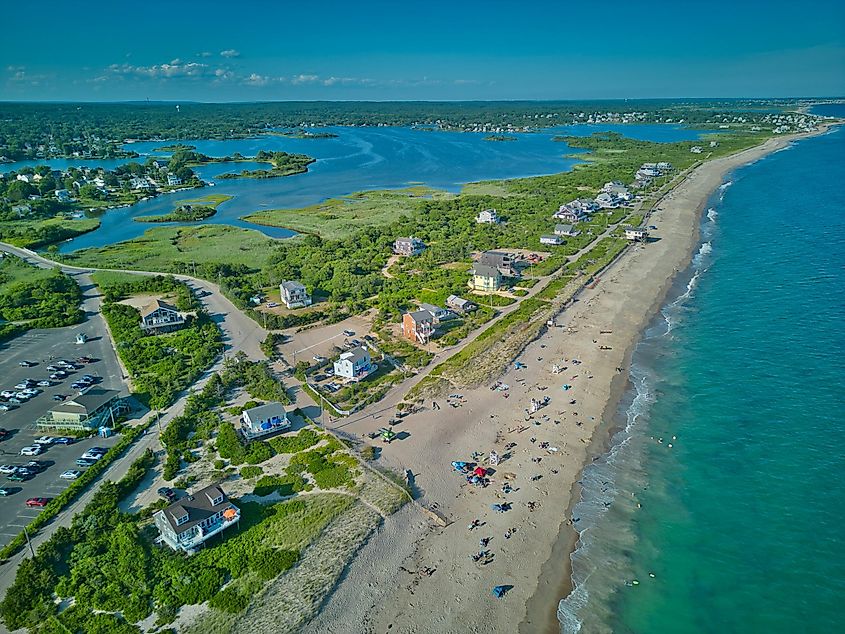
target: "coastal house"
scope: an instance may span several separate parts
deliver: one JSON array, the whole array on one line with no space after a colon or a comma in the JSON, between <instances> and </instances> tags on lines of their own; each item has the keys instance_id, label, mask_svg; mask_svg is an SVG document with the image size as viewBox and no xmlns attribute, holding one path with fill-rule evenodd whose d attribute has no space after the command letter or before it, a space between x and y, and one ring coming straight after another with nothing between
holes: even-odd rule
<instances>
[{"instance_id":1,"label":"coastal house","mask_svg":"<svg viewBox=\"0 0 845 634\"><path fill-rule=\"evenodd\" d=\"M182 180L174 174L167 174L167 182L168 186L177 186L182 184Z\"/></svg>"},{"instance_id":2,"label":"coastal house","mask_svg":"<svg viewBox=\"0 0 845 634\"><path fill-rule=\"evenodd\" d=\"M540 239L540 243L546 245L560 245L564 242L561 236L555 235L541 235Z\"/></svg>"},{"instance_id":3,"label":"coastal house","mask_svg":"<svg viewBox=\"0 0 845 634\"><path fill-rule=\"evenodd\" d=\"M432 313L427 310L421 310L410 312L403 314L402 327L403 335L406 339L423 344L428 343L435 331L435 319Z\"/></svg>"},{"instance_id":4,"label":"coastal house","mask_svg":"<svg viewBox=\"0 0 845 634\"><path fill-rule=\"evenodd\" d=\"M573 208L568 205L562 205L553 217L556 219L562 220L568 223L573 224L584 221L586 219L586 215L583 210Z\"/></svg>"},{"instance_id":5,"label":"coastal house","mask_svg":"<svg viewBox=\"0 0 845 634\"><path fill-rule=\"evenodd\" d=\"M660 170L661 174L665 174L667 172L672 170L672 164L668 162L658 162L657 165L657 169Z\"/></svg>"},{"instance_id":6,"label":"coastal house","mask_svg":"<svg viewBox=\"0 0 845 634\"><path fill-rule=\"evenodd\" d=\"M55 405L43 416L36 421L39 430L68 430L83 431L94 430L102 426L112 426L116 417L129 411L129 407L124 401L119 391L96 387L92 387L74 397Z\"/></svg>"},{"instance_id":7,"label":"coastal house","mask_svg":"<svg viewBox=\"0 0 845 634\"><path fill-rule=\"evenodd\" d=\"M140 326L143 331L149 334L155 334L172 331L177 329L184 325L185 319L174 306L160 300L156 299L146 306L141 312L141 322Z\"/></svg>"},{"instance_id":8,"label":"coastal house","mask_svg":"<svg viewBox=\"0 0 845 634\"><path fill-rule=\"evenodd\" d=\"M143 177L135 177L130 180L130 188L134 190L148 190L153 188L152 184L147 178Z\"/></svg>"},{"instance_id":9,"label":"coastal house","mask_svg":"<svg viewBox=\"0 0 845 634\"><path fill-rule=\"evenodd\" d=\"M624 229L625 237L627 240L634 241L642 241L646 239L648 234L646 227L634 227L626 226Z\"/></svg>"},{"instance_id":10,"label":"coastal house","mask_svg":"<svg viewBox=\"0 0 845 634\"><path fill-rule=\"evenodd\" d=\"M512 254L507 252L490 250L483 252L478 259L477 263L496 268L502 275L510 277L516 277L519 275L515 268L515 260Z\"/></svg>"},{"instance_id":11,"label":"coastal house","mask_svg":"<svg viewBox=\"0 0 845 634\"><path fill-rule=\"evenodd\" d=\"M372 364L370 355L367 349L361 345L349 351L342 353L336 362L334 362L334 372L337 377L342 377L351 380L360 380L364 378L377 368Z\"/></svg>"},{"instance_id":12,"label":"coastal house","mask_svg":"<svg viewBox=\"0 0 845 634\"><path fill-rule=\"evenodd\" d=\"M395 240L393 247L393 252L398 255L408 256L417 255L423 251L426 247L425 243L421 240L412 236L408 237L400 237Z\"/></svg>"},{"instance_id":13,"label":"coastal house","mask_svg":"<svg viewBox=\"0 0 845 634\"><path fill-rule=\"evenodd\" d=\"M71 202L72 198L70 194L67 189L57 189L54 194L57 200L63 203Z\"/></svg>"},{"instance_id":14,"label":"coastal house","mask_svg":"<svg viewBox=\"0 0 845 634\"><path fill-rule=\"evenodd\" d=\"M159 532L159 540L174 550L194 554L208 539L240 521L240 510L229 499L218 485L211 485L180 499L154 514L155 525Z\"/></svg>"},{"instance_id":15,"label":"coastal house","mask_svg":"<svg viewBox=\"0 0 845 634\"><path fill-rule=\"evenodd\" d=\"M478 263L474 268L470 270L471 277L469 281L469 285L473 290L485 292L492 292L501 288L502 280L502 276L498 268Z\"/></svg>"},{"instance_id":16,"label":"coastal house","mask_svg":"<svg viewBox=\"0 0 845 634\"><path fill-rule=\"evenodd\" d=\"M498 224L500 220L495 209L487 209L480 212L476 218L476 222L479 224Z\"/></svg>"},{"instance_id":17,"label":"coastal house","mask_svg":"<svg viewBox=\"0 0 845 634\"><path fill-rule=\"evenodd\" d=\"M691 153L700 154L703 152L703 148L700 146L693 146L689 149Z\"/></svg>"},{"instance_id":18,"label":"coastal house","mask_svg":"<svg viewBox=\"0 0 845 634\"><path fill-rule=\"evenodd\" d=\"M475 303L455 295L450 295L446 301L446 305L452 310L459 313L467 313L475 310L479 307Z\"/></svg>"},{"instance_id":19,"label":"coastal house","mask_svg":"<svg viewBox=\"0 0 845 634\"><path fill-rule=\"evenodd\" d=\"M420 309L430 313L436 322L451 319L452 315L449 310L427 303L420 303Z\"/></svg>"},{"instance_id":20,"label":"coastal house","mask_svg":"<svg viewBox=\"0 0 845 634\"><path fill-rule=\"evenodd\" d=\"M291 424L287 417L286 411L283 405L277 402L272 402L244 410L241 416L241 431L245 438L249 440L290 428Z\"/></svg>"},{"instance_id":21,"label":"coastal house","mask_svg":"<svg viewBox=\"0 0 845 634\"><path fill-rule=\"evenodd\" d=\"M580 231L575 230L573 224L556 224L555 226L554 233L559 236L574 237L580 236Z\"/></svg>"},{"instance_id":22,"label":"coastal house","mask_svg":"<svg viewBox=\"0 0 845 634\"><path fill-rule=\"evenodd\" d=\"M280 297L288 309L306 307L312 304L311 296L307 292L306 287L301 283L297 281L289 281L285 280L280 285Z\"/></svg>"},{"instance_id":23,"label":"coastal house","mask_svg":"<svg viewBox=\"0 0 845 634\"><path fill-rule=\"evenodd\" d=\"M597 195L595 200L599 207L603 209L608 209L617 208L620 203L618 199L613 195L607 192L603 192Z\"/></svg>"}]
</instances>

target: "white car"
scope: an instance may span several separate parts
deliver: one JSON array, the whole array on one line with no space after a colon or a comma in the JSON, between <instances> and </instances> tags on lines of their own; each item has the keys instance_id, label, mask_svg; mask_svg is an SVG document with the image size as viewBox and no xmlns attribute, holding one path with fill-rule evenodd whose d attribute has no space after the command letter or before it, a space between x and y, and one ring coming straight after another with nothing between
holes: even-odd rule
<instances>
[{"instance_id":1,"label":"white car","mask_svg":"<svg viewBox=\"0 0 845 634\"><path fill-rule=\"evenodd\" d=\"M80 476L82 472L78 470L67 470L61 474L60 473L60 478L68 480L72 480L76 479Z\"/></svg>"},{"instance_id":2,"label":"white car","mask_svg":"<svg viewBox=\"0 0 845 634\"><path fill-rule=\"evenodd\" d=\"M315 355L312 357L315 362L321 363L327 360L326 359L326 358L322 356L318 355Z\"/></svg>"},{"instance_id":3,"label":"white car","mask_svg":"<svg viewBox=\"0 0 845 634\"><path fill-rule=\"evenodd\" d=\"M38 386L43 387L48 387L52 385L51 381L47 380L42 380L37 383Z\"/></svg>"},{"instance_id":4,"label":"white car","mask_svg":"<svg viewBox=\"0 0 845 634\"><path fill-rule=\"evenodd\" d=\"M9 406L4 404L0 404L0 411L5 412L10 410Z\"/></svg>"},{"instance_id":5,"label":"white car","mask_svg":"<svg viewBox=\"0 0 845 634\"><path fill-rule=\"evenodd\" d=\"M20 451L20 456L36 456L42 454L42 447L38 445L31 446L23 447Z\"/></svg>"},{"instance_id":6,"label":"white car","mask_svg":"<svg viewBox=\"0 0 845 634\"><path fill-rule=\"evenodd\" d=\"M15 390L23 390L29 387L29 383L27 382L22 382L15 385Z\"/></svg>"},{"instance_id":7,"label":"white car","mask_svg":"<svg viewBox=\"0 0 845 634\"><path fill-rule=\"evenodd\" d=\"M16 466L8 465L0 465L0 474L9 475L13 474L17 471L17 467Z\"/></svg>"},{"instance_id":8,"label":"white car","mask_svg":"<svg viewBox=\"0 0 845 634\"><path fill-rule=\"evenodd\" d=\"M9 390L5 390L1 392L0 391L0 395L4 398L10 398L14 397L15 393L14 391Z\"/></svg>"},{"instance_id":9,"label":"white car","mask_svg":"<svg viewBox=\"0 0 845 634\"><path fill-rule=\"evenodd\" d=\"M81 456L81 459L88 460L96 461L102 458L103 454L98 453L86 452Z\"/></svg>"},{"instance_id":10,"label":"white car","mask_svg":"<svg viewBox=\"0 0 845 634\"><path fill-rule=\"evenodd\" d=\"M53 442L53 437L45 436L43 436L38 438L33 441L35 445L51 445Z\"/></svg>"},{"instance_id":11,"label":"white car","mask_svg":"<svg viewBox=\"0 0 845 634\"><path fill-rule=\"evenodd\" d=\"M275 302L268 302L267 306L269 307L267 308L274 308L279 306L279 304Z\"/></svg>"},{"instance_id":12,"label":"white car","mask_svg":"<svg viewBox=\"0 0 845 634\"><path fill-rule=\"evenodd\" d=\"M36 388L27 388L23 390L22 391L22 392L30 395L30 396L34 396L40 393L42 391Z\"/></svg>"},{"instance_id":13,"label":"white car","mask_svg":"<svg viewBox=\"0 0 845 634\"><path fill-rule=\"evenodd\" d=\"M22 402L27 400L30 398L30 394L26 393L27 392L20 391L15 394L15 398Z\"/></svg>"}]
</instances>

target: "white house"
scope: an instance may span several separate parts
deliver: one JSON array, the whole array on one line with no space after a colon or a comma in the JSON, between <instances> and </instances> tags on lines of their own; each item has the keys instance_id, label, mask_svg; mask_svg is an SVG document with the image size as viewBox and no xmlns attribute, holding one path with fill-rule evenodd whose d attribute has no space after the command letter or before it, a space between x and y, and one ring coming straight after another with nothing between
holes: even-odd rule
<instances>
[{"instance_id":1,"label":"white house","mask_svg":"<svg viewBox=\"0 0 845 634\"><path fill-rule=\"evenodd\" d=\"M197 551L205 541L239 521L241 510L228 500L227 496L219 486L211 485L184 497L154 514L154 520L160 536L160 540L174 550L181 550L191 554Z\"/></svg>"},{"instance_id":2,"label":"white house","mask_svg":"<svg viewBox=\"0 0 845 634\"><path fill-rule=\"evenodd\" d=\"M450 295L446 301L447 306L453 310L462 313L470 312L477 309L477 305L470 301L455 295Z\"/></svg>"},{"instance_id":3,"label":"white house","mask_svg":"<svg viewBox=\"0 0 845 634\"><path fill-rule=\"evenodd\" d=\"M574 224L582 221L587 217L581 209L574 209L566 205L562 205L553 217L557 219L563 220L571 224Z\"/></svg>"},{"instance_id":4,"label":"white house","mask_svg":"<svg viewBox=\"0 0 845 634\"><path fill-rule=\"evenodd\" d=\"M243 411L241 418L241 429L244 435L248 439L252 439L264 435L290 428L290 422L287 417L285 409L283 405L277 402L271 402L266 404L251 408Z\"/></svg>"},{"instance_id":5,"label":"white house","mask_svg":"<svg viewBox=\"0 0 845 634\"><path fill-rule=\"evenodd\" d=\"M177 186L182 184L182 180L174 174L167 174L167 182L168 186Z\"/></svg>"},{"instance_id":6,"label":"white house","mask_svg":"<svg viewBox=\"0 0 845 634\"><path fill-rule=\"evenodd\" d=\"M498 224L500 220L495 209L487 209L480 212L476 218L476 222L479 224Z\"/></svg>"},{"instance_id":7,"label":"white house","mask_svg":"<svg viewBox=\"0 0 845 634\"><path fill-rule=\"evenodd\" d=\"M643 227L631 227L629 226L624 228L625 234L625 238L631 241L644 241L648 234L647 230Z\"/></svg>"},{"instance_id":8,"label":"white house","mask_svg":"<svg viewBox=\"0 0 845 634\"><path fill-rule=\"evenodd\" d=\"M700 146L693 146L689 149L691 153L700 154L703 152L703 148Z\"/></svg>"},{"instance_id":9,"label":"white house","mask_svg":"<svg viewBox=\"0 0 845 634\"><path fill-rule=\"evenodd\" d=\"M338 360L334 362L334 371L336 376L342 377L353 380L359 380L366 377L374 368L368 350L362 346L360 346L341 354Z\"/></svg>"},{"instance_id":10,"label":"white house","mask_svg":"<svg viewBox=\"0 0 845 634\"><path fill-rule=\"evenodd\" d=\"M450 310L427 303L420 303L420 309L429 312L436 321L441 321L449 319L453 316Z\"/></svg>"},{"instance_id":11,"label":"white house","mask_svg":"<svg viewBox=\"0 0 845 634\"><path fill-rule=\"evenodd\" d=\"M55 191L55 196L59 202L70 202L72 199L67 189L60 189Z\"/></svg>"},{"instance_id":12,"label":"white house","mask_svg":"<svg viewBox=\"0 0 845 634\"><path fill-rule=\"evenodd\" d=\"M542 235L540 238L540 243L547 245L559 245L563 244L563 240L560 236L556 235Z\"/></svg>"},{"instance_id":13,"label":"white house","mask_svg":"<svg viewBox=\"0 0 845 634\"><path fill-rule=\"evenodd\" d=\"M403 255L407 256L416 255L422 252L426 246L424 242L416 237L411 236L409 237L400 237L395 240L393 248L394 253L398 255Z\"/></svg>"},{"instance_id":14,"label":"white house","mask_svg":"<svg viewBox=\"0 0 845 634\"><path fill-rule=\"evenodd\" d=\"M298 281L289 281L285 280L280 285L280 297L288 309L304 307L311 305L312 301L311 297L307 292L306 287Z\"/></svg>"}]
</instances>

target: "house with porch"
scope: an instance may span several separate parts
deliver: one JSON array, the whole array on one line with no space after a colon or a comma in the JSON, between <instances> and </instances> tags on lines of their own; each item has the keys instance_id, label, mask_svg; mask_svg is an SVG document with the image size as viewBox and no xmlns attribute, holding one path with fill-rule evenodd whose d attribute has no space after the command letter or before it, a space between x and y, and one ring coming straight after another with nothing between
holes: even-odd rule
<instances>
[{"instance_id":1,"label":"house with porch","mask_svg":"<svg viewBox=\"0 0 845 634\"><path fill-rule=\"evenodd\" d=\"M185 319L174 306L160 300L156 299L141 310L141 329L148 334L155 334L172 331L180 328L185 324Z\"/></svg>"},{"instance_id":2,"label":"house with porch","mask_svg":"<svg viewBox=\"0 0 845 634\"><path fill-rule=\"evenodd\" d=\"M357 381L363 379L377 368L372 362L369 352L364 346L359 346L343 353L334 363L334 370L335 376Z\"/></svg>"},{"instance_id":3,"label":"house with porch","mask_svg":"<svg viewBox=\"0 0 845 634\"><path fill-rule=\"evenodd\" d=\"M313 303L311 297L307 292L306 287L301 283L297 281L289 281L285 280L280 285L280 296L282 301L288 309L300 308L309 306Z\"/></svg>"},{"instance_id":4,"label":"house with porch","mask_svg":"<svg viewBox=\"0 0 845 634\"><path fill-rule=\"evenodd\" d=\"M211 485L178 500L153 515L155 524L159 532L159 540L174 550L193 554L209 539L238 522L240 518L240 510L228 498L219 485Z\"/></svg>"},{"instance_id":5,"label":"house with porch","mask_svg":"<svg viewBox=\"0 0 845 634\"><path fill-rule=\"evenodd\" d=\"M559 236L572 237L576 237L580 235L580 231L575 230L574 226L570 224L556 224L555 226L554 233Z\"/></svg>"},{"instance_id":6,"label":"house with porch","mask_svg":"<svg viewBox=\"0 0 845 634\"><path fill-rule=\"evenodd\" d=\"M495 209L487 209L480 212L476 218L476 222L479 224L498 224L500 220Z\"/></svg>"},{"instance_id":7,"label":"house with porch","mask_svg":"<svg viewBox=\"0 0 845 634\"><path fill-rule=\"evenodd\" d=\"M478 263L484 265L496 268L503 276L514 277L520 276L515 267L515 260L512 254L507 252L491 250L483 252L478 259Z\"/></svg>"},{"instance_id":8,"label":"house with porch","mask_svg":"<svg viewBox=\"0 0 845 634\"><path fill-rule=\"evenodd\" d=\"M502 276L499 269L485 264L476 264L474 268L470 270L471 277L469 281L469 285L473 290L485 292L493 292L499 290L502 284Z\"/></svg>"},{"instance_id":9,"label":"house with porch","mask_svg":"<svg viewBox=\"0 0 845 634\"><path fill-rule=\"evenodd\" d=\"M540 243L546 245L552 245L554 246L563 244L564 242L561 236L557 235L542 235L540 238Z\"/></svg>"},{"instance_id":10,"label":"house with porch","mask_svg":"<svg viewBox=\"0 0 845 634\"><path fill-rule=\"evenodd\" d=\"M241 416L241 432L248 441L263 436L290 428L291 424L287 417L286 411L283 405L277 402L272 402L244 410Z\"/></svg>"},{"instance_id":11,"label":"house with porch","mask_svg":"<svg viewBox=\"0 0 845 634\"><path fill-rule=\"evenodd\" d=\"M451 295L447 298L446 303L447 307L453 311L464 314L471 312L477 309L478 305L468 300L455 295Z\"/></svg>"},{"instance_id":12,"label":"house with porch","mask_svg":"<svg viewBox=\"0 0 845 634\"><path fill-rule=\"evenodd\" d=\"M39 430L66 430L83 431L94 430L103 426L109 427L113 426L115 418L131 410L119 391L96 387L92 387L79 394L53 406L47 413L36 421Z\"/></svg>"},{"instance_id":13,"label":"house with porch","mask_svg":"<svg viewBox=\"0 0 845 634\"><path fill-rule=\"evenodd\" d=\"M408 256L417 255L423 251L426 247L425 243L421 240L412 236L408 237L402 237L396 238L393 247L393 252L398 255Z\"/></svg>"},{"instance_id":14,"label":"house with porch","mask_svg":"<svg viewBox=\"0 0 845 634\"><path fill-rule=\"evenodd\" d=\"M407 339L424 345L429 342L435 330L435 318L433 314L427 310L422 309L415 311L403 314L402 326L403 336Z\"/></svg>"}]
</instances>

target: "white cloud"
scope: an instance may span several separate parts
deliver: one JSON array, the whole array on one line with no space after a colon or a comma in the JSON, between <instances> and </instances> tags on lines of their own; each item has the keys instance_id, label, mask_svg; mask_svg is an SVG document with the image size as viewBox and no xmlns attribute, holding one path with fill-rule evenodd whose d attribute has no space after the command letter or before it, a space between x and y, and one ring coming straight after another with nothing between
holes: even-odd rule
<instances>
[{"instance_id":1,"label":"white cloud","mask_svg":"<svg viewBox=\"0 0 845 634\"><path fill-rule=\"evenodd\" d=\"M240 57L240 52L234 49L227 49L220 52L220 56L227 58L233 58Z\"/></svg>"},{"instance_id":2,"label":"white cloud","mask_svg":"<svg viewBox=\"0 0 845 634\"><path fill-rule=\"evenodd\" d=\"M177 58L168 63L148 66L144 66L125 64L113 64L107 68L109 74L117 77L130 78L166 79L186 78L197 79L216 76L216 71L206 64L195 62L184 62Z\"/></svg>"},{"instance_id":3,"label":"white cloud","mask_svg":"<svg viewBox=\"0 0 845 634\"><path fill-rule=\"evenodd\" d=\"M197 57L207 58L212 56L212 53L207 51L203 51L196 54Z\"/></svg>"}]
</instances>

